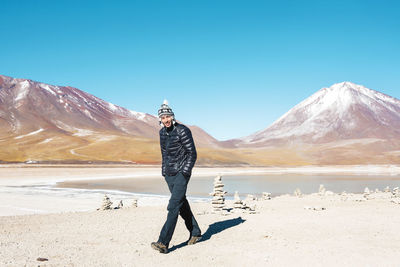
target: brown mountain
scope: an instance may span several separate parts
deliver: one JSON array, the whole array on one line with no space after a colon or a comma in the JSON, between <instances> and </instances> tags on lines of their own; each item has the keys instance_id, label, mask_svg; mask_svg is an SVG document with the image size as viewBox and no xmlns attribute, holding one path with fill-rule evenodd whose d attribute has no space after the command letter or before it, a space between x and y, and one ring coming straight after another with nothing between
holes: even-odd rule
<instances>
[{"instance_id":1,"label":"brown mountain","mask_svg":"<svg viewBox=\"0 0 400 267\"><path fill-rule=\"evenodd\" d=\"M322 164L379 164L400 163L400 101L394 98L356 84L345 82L322 89L297 105L266 129L243 138L220 142L198 127L190 126L199 152L198 165L299 165ZM161 161L158 137L159 126L158 119L152 115L129 110L107 102L73 87L50 85L25 79L16 79L0 75L0 162L26 162L77 163L98 162L156 164Z\"/></svg>"},{"instance_id":2,"label":"brown mountain","mask_svg":"<svg viewBox=\"0 0 400 267\"><path fill-rule=\"evenodd\" d=\"M0 75L0 143L3 147L0 151L0 160L5 162L14 161L72 161L95 161L156 163L160 162L158 139L158 132L160 128L158 118L149 114L129 110L107 102L92 95L75 88L66 86L56 86L25 79L17 79ZM198 147L210 149L219 147L219 142L200 128L195 126L188 126L191 128Z\"/></svg>"}]
</instances>

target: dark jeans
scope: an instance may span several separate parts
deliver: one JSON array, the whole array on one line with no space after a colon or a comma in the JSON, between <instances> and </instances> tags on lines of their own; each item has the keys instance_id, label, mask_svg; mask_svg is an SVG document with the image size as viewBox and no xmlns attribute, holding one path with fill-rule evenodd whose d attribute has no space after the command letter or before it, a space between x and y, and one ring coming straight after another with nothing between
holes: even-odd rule
<instances>
[{"instance_id":1,"label":"dark jeans","mask_svg":"<svg viewBox=\"0 0 400 267\"><path fill-rule=\"evenodd\" d=\"M194 217L186 197L187 184L188 184L190 177L188 178L184 177L180 172L176 176L166 176L165 179L168 185L171 195L167 209L168 211L167 219L160 233L160 236L158 241L168 246L171 239L176 226L177 220L179 214L184 219L186 227L189 231L191 236L200 236L201 232L197 222Z\"/></svg>"}]
</instances>

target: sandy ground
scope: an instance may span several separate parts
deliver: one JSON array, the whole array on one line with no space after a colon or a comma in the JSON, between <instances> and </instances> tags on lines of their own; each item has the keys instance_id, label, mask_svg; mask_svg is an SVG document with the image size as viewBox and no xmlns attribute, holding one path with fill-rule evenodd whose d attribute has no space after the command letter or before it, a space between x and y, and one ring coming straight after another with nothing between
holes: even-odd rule
<instances>
[{"instance_id":1,"label":"sandy ground","mask_svg":"<svg viewBox=\"0 0 400 267\"><path fill-rule=\"evenodd\" d=\"M166 216L166 201L150 206L128 207L118 210L96 211L100 201L83 197L74 198L48 194L42 195L17 194L0 191L0 245L0 266L198 266L399 266L400 236L400 197L389 193L372 194L366 198L361 195L307 195L302 197L282 196L266 200L252 201L256 206L256 215L232 210L226 215L211 213L211 203L192 203L192 208L203 232L204 237L202 242L188 247L185 243L189 236L182 220L179 220L168 254L161 254L151 249L150 243L156 240ZM2 167L0 171L0 189L15 185L21 186L77 179L124 177L158 177L159 168L18 168ZM196 168L194 175L206 175L244 173L332 173L399 174L399 166L355 166L346 168L336 167L310 167L296 168L216 169ZM49 260L44 262L36 261L40 256ZM232 201L227 201L227 209L233 206ZM84 208L87 212L75 212ZM31 215L17 215L35 213Z\"/></svg>"},{"instance_id":2,"label":"sandy ground","mask_svg":"<svg viewBox=\"0 0 400 267\"><path fill-rule=\"evenodd\" d=\"M400 236L399 226L400 222L400 205L391 202L390 198L359 201L363 196L357 196L344 200L337 196L325 196L309 195L304 197L284 196L269 200L255 201L257 214L230 212L227 216L209 213L211 205L207 203L192 203L192 208L202 229L204 238L202 242L189 246L184 243L188 238L188 233L184 226L183 220L179 220L168 254L161 254L151 249L150 243L156 240L166 215L166 206L129 208L118 210L0 217L1 240L0 245L0 266L177 266L399 266ZM311 210L304 207L322 207L326 210ZM37 261L38 257L47 258L46 262ZM226 207L232 206L230 201Z\"/></svg>"}]
</instances>

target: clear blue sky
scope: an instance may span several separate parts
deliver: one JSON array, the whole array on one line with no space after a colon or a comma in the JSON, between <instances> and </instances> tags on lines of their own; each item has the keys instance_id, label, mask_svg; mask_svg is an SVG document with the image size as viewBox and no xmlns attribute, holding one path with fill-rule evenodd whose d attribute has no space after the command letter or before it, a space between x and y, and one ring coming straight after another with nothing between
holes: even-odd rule
<instances>
[{"instance_id":1,"label":"clear blue sky","mask_svg":"<svg viewBox=\"0 0 400 267\"><path fill-rule=\"evenodd\" d=\"M295 105L321 88L343 81L351 81L400 99L400 4L396 1L237 1L233 0L165 1L80 1L2 0L0 4L0 74L20 78L26 78L51 84L74 86L112 103L137 111L155 114L164 97L168 99L178 119L189 125L198 125L220 140L244 136L265 128Z\"/></svg>"}]
</instances>

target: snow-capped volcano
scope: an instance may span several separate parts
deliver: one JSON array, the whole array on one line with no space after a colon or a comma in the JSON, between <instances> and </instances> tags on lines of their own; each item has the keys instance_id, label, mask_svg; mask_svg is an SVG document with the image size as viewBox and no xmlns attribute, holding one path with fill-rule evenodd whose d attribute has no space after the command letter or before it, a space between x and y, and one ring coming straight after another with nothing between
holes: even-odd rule
<instances>
[{"instance_id":1,"label":"snow-capped volcano","mask_svg":"<svg viewBox=\"0 0 400 267\"><path fill-rule=\"evenodd\" d=\"M328 88L323 88L291 109L285 114L266 129L239 140L239 145L256 145L258 146L297 142L308 143L324 143L341 140L348 139L375 138L380 139L391 139L400 138L400 100L394 98L384 94L350 82L343 82L335 84Z\"/></svg>"}]
</instances>

